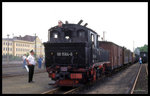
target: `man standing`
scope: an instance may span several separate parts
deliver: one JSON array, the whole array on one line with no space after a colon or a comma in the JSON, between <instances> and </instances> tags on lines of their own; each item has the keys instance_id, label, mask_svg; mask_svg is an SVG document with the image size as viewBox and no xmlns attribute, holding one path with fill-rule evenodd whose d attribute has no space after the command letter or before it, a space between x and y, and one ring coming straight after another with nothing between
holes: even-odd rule
<instances>
[{"instance_id":1,"label":"man standing","mask_svg":"<svg viewBox=\"0 0 150 96\"><path fill-rule=\"evenodd\" d=\"M139 59L139 63L142 64L142 58L140 57Z\"/></svg>"},{"instance_id":2,"label":"man standing","mask_svg":"<svg viewBox=\"0 0 150 96\"><path fill-rule=\"evenodd\" d=\"M24 54L23 58L22 56L23 62L23 68L25 68L26 62L26 54Z\"/></svg>"},{"instance_id":3,"label":"man standing","mask_svg":"<svg viewBox=\"0 0 150 96\"><path fill-rule=\"evenodd\" d=\"M31 83L33 83L32 79L33 77L34 71L34 67L36 63L35 60L34 55L34 51L32 50L31 49L30 54L27 58L26 60L28 65L29 71L29 78L28 82Z\"/></svg>"}]
</instances>

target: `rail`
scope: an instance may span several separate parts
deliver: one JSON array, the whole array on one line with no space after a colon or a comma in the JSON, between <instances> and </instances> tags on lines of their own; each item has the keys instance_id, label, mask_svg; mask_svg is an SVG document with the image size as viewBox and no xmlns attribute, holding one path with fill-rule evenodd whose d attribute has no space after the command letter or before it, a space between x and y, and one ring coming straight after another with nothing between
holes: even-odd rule
<instances>
[{"instance_id":1,"label":"rail","mask_svg":"<svg viewBox=\"0 0 150 96\"><path fill-rule=\"evenodd\" d=\"M133 94L135 88L139 75L141 71L142 65L140 65L140 69L139 67L138 73L135 80L132 88L130 94Z\"/></svg>"},{"instance_id":2,"label":"rail","mask_svg":"<svg viewBox=\"0 0 150 96\"><path fill-rule=\"evenodd\" d=\"M54 89L41 93L44 94L52 94L59 90L60 88L59 87Z\"/></svg>"},{"instance_id":3,"label":"rail","mask_svg":"<svg viewBox=\"0 0 150 96\"><path fill-rule=\"evenodd\" d=\"M147 76L148 74L148 64L145 64L146 70Z\"/></svg>"}]
</instances>

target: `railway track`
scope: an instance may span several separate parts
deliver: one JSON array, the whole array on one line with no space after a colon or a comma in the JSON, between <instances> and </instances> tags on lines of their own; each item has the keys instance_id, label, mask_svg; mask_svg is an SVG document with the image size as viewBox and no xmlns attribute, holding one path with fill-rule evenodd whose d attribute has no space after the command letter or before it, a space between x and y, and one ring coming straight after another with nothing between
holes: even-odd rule
<instances>
[{"instance_id":1,"label":"railway track","mask_svg":"<svg viewBox=\"0 0 150 96\"><path fill-rule=\"evenodd\" d=\"M148 77L148 64L145 64L146 72Z\"/></svg>"},{"instance_id":2,"label":"railway track","mask_svg":"<svg viewBox=\"0 0 150 96\"><path fill-rule=\"evenodd\" d=\"M58 87L56 88L55 88L51 90L41 93L44 94L71 94L75 92L80 89L80 87L68 89L66 92L66 90L62 90L62 88Z\"/></svg>"},{"instance_id":3,"label":"railway track","mask_svg":"<svg viewBox=\"0 0 150 96\"><path fill-rule=\"evenodd\" d=\"M133 94L135 88L139 75L141 71L142 65L140 65L140 67L136 76L134 83L130 92L130 94Z\"/></svg>"}]
</instances>

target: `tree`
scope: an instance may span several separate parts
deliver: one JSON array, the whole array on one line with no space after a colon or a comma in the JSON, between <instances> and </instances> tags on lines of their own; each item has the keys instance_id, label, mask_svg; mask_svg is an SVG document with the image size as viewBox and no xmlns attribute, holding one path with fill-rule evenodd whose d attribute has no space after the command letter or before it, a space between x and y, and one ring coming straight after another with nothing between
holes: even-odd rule
<instances>
[{"instance_id":1,"label":"tree","mask_svg":"<svg viewBox=\"0 0 150 96\"><path fill-rule=\"evenodd\" d=\"M144 46L140 47L140 52L148 52L148 45L145 44Z\"/></svg>"},{"instance_id":2,"label":"tree","mask_svg":"<svg viewBox=\"0 0 150 96\"><path fill-rule=\"evenodd\" d=\"M29 56L29 55L28 51L26 55Z\"/></svg>"},{"instance_id":3,"label":"tree","mask_svg":"<svg viewBox=\"0 0 150 96\"><path fill-rule=\"evenodd\" d=\"M136 53L138 49L140 52L148 52L148 45L145 44L144 46L138 47L133 51Z\"/></svg>"}]
</instances>

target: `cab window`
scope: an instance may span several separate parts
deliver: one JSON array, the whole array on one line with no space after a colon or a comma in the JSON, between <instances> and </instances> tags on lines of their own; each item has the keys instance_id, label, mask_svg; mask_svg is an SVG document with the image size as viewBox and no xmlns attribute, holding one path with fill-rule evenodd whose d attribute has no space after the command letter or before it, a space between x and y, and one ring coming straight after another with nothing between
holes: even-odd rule
<instances>
[{"instance_id":1,"label":"cab window","mask_svg":"<svg viewBox=\"0 0 150 96\"><path fill-rule=\"evenodd\" d=\"M53 31L52 33L51 31L50 38L55 38L55 39L59 38L59 35L57 31Z\"/></svg>"},{"instance_id":2,"label":"cab window","mask_svg":"<svg viewBox=\"0 0 150 96\"><path fill-rule=\"evenodd\" d=\"M85 36L85 32L86 31L80 30L77 32L78 36L79 37L80 37L84 38Z\"/></svg>"},{"instance_id":3,"label":"cab window","mask_svg":"<svg viewBox=\"0 0 150 96\"><path fill-rule=\"evenodd\" d=\"M91 34L92 48L96 47L95 46L95 42L94 38L95 40L94 34Z\"/></svg>"}]
</instances>

